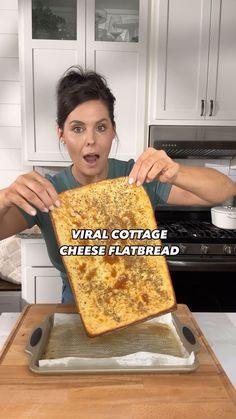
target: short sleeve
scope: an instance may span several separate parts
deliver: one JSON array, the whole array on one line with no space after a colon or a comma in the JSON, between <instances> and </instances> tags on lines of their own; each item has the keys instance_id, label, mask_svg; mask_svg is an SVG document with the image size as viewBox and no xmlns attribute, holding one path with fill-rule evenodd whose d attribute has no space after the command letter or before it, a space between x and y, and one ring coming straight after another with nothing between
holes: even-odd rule
<instances>
[{"instance_id":1,"label":"short sleeve","mask_svg":"<svg viewBox=\"0 0 236 419\"><path fill-rule=\"evenodd\" d=\"M150 198L152 205L154 209L159 205L162 204L166 204L168 199L169 195L172 185L167 183L165 184L158 181L154 181L150 183L146 183L143 185Z\"/></svg>"}]
</instances>

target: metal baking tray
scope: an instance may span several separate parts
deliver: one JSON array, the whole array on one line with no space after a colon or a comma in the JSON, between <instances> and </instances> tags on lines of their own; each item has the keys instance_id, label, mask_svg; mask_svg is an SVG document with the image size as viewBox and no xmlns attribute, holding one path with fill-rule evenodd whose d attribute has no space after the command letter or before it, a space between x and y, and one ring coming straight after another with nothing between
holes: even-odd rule
<instances>
[{"instance_id":1,"label":"metal baking tray","mask_svg":"<svg viewBox=\"0 0 236 419\"><path fill-rule=\"evenodd\" d=\"M79 314L73 314L51 313L42 324L34 328L30 336L25 351L32 355L29 365L31 371L41 374L62 374L79 373L83 374L98 373L117 373L178 372L187 373L195 370L199 364L196 354L199 350L200 346L193 332L188 326L181 323L173 313L140 323L97 337L88 337L80 318ZM191 359L190 363L186 365L186 359ZM170 316L167 323L166 316ZM54 365L49 364L53 361ZM176 356L178 361L176 365ZM41 365L45 363L50 365Z\"/></svg>"}]
</instances>

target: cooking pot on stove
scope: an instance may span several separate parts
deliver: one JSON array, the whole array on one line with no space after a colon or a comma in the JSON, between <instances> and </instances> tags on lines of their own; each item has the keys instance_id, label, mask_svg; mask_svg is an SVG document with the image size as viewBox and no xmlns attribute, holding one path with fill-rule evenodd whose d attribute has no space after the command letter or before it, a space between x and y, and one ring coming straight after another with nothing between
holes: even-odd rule
<instances>
[{"instance_id":1,"label":"cooking pot on stove","mask_svg":"<svg viewBox=\"0 0 236 419\"><path fill-rule=\"evenodd\" d=\"M236 229L236 207L228 206L217 206L219 207L215 207L211 208L211 216L212 224L220 228L227 229Z\"/></svg>"}]
</instances>

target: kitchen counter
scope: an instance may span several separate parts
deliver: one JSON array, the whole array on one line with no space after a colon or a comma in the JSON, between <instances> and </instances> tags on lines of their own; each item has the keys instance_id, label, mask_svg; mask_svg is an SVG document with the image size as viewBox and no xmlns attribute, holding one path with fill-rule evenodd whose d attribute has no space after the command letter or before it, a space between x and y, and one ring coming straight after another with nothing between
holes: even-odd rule
<instances>
[{"instance_id":1,"label":"kitchen counter","mask_svg":"<svg viewBox=\"0 0 236 419\"><path fill-rule=\"evenodd\" d=\"M76 312L75 306L58 304L58 305L35 304L26 307L17 322L13 331L5 343L0 358L0 418L11 418L24 419L33 417L37 419L41 418L86 419L148 419L162 417L188 419L198 419L200 415L205 419L236 419L236 392L219 363L189 310L186 305L178 305L178 309L175 314L183 324L190 326L197 337L200 344L200 350L198 354L199 366L195 371L187 373L138 373L82 374L44 375L32 373L29 369L29 355L25 353L25 347L33 328L41 323L50 312ZM224 340L230 333L231 341L235 339L231 335L233 322L236 318L232 315L224 315L223 320ZM205 326L212 330L214 322L214 313L209 321L208 313ZM201 312L194 315L201 318ZM216 322L220 317L216 315Z\"/></svg>"},{"instance_id":2,"label":"kitchen counter","mask_svg":"<svg viewBox=\"0 0 236 419\"><path fill-rule=\"evenodd\" d=\"M209 344L222 366L224 370L236 389L236 313L193 313L193 315Z\"/></svg>"}]
</instances>

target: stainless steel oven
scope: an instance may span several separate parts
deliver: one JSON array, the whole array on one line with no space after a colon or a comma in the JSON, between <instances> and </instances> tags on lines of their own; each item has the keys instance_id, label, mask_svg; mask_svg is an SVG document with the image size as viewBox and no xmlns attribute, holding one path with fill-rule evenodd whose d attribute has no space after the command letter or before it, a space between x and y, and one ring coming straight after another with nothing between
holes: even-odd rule
<instances>
[{"instance_id":1,"label":"stainless steel oven","mask_svg":"<svg viewBox=\"0 0 236 419\"><path fill-rule=\"evenodd\" d=\"M226 230L215 227L211 222L210 208L202 207L183 207L166 205L157 208L156 215L158 227L168 230L168 236L164 244L179 246L179 254L175 256L168 256L167 259L178 302L187 304L192 311L236 311L236 230ZM149 145L158 149L164 149L170 157L175 159L184 158L188 164L187 158L200 159L225 158L229 159L236 156L236 127L232 127L154 126L150 128Z\"/></svg>"},{"instance_id":2,"label":"stainless steel oven","mask_svg":"<svg viewBox=\"0 0 236 419\"><path fill-rule=\"evenodd\" d=\"M179 247L179 253L175 256L168 256L167 260L178 302L186 303L192 311L209 311L236 312L236 230L226 230L217 228L211 224L211 219L210 208L176 207L170 206L159 208L156 212L156 216L158 227L168 230L168 235L165 241L169 246L176 245Z\"/></svg>"}]
</instances>

